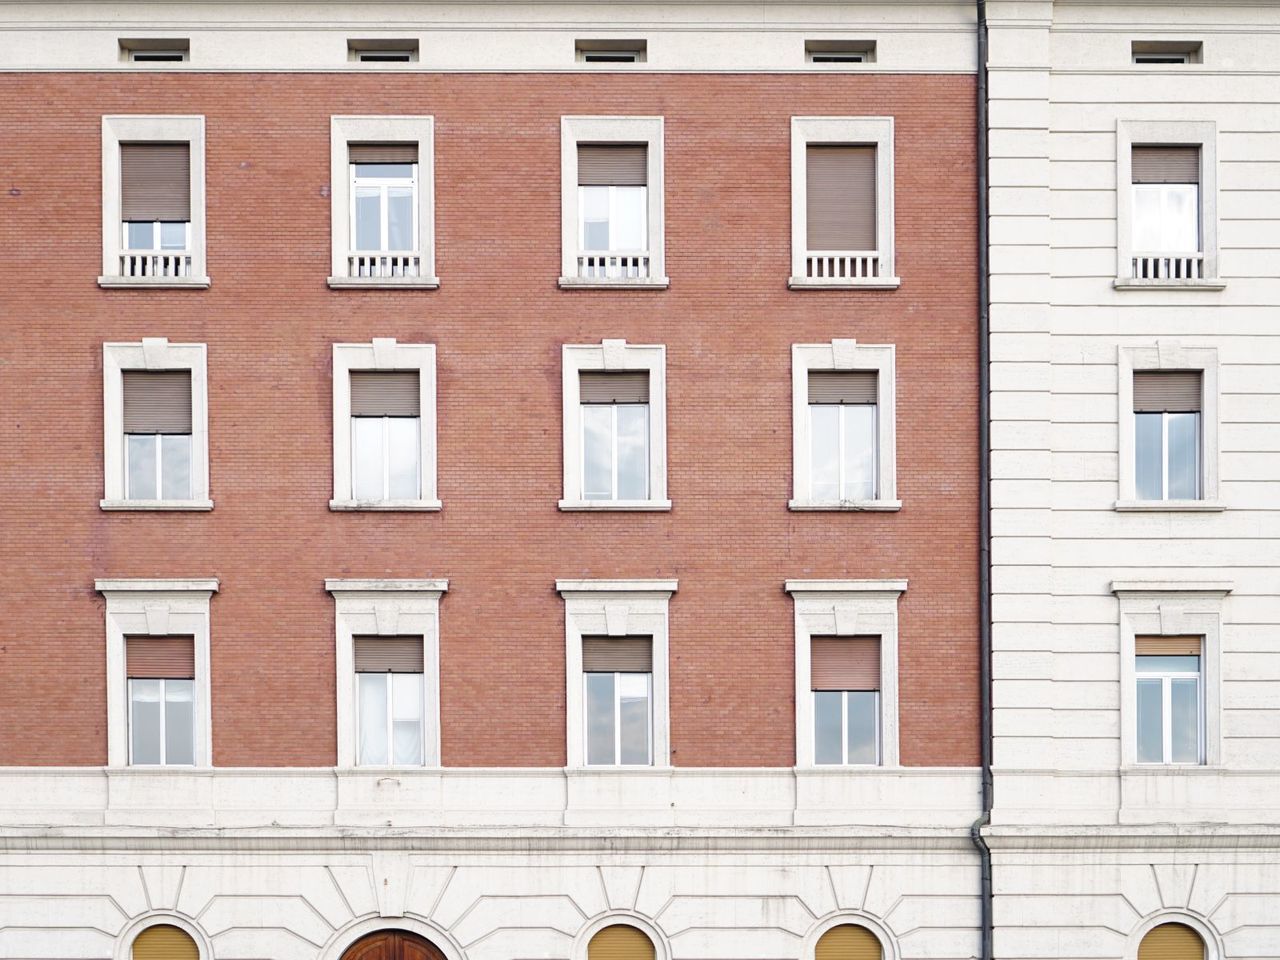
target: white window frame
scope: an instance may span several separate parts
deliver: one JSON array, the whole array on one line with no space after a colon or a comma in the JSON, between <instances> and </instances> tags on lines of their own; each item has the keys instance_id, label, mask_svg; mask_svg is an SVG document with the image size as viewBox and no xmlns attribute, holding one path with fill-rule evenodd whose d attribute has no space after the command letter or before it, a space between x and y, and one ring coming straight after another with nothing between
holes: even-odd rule
<instances>
[{"instance_id":1,"label":"white window frame","mask_svg":"<svg viewBox=\"0 0 1280 960\"><path fill-rule=\"evenodd\" d=\"M793 459L793 491L788 506L793 511L895 511L902 509L896 487L896 347L892 344L875 345L861 344L851 339L835 339L826 344L792 344ZM814 500L811 495L811 421L808 398L809 375L811 371L873 371L877 373L877 498L870 500Z\"/></svg>"},{"instance_id":2,"label":"white window frame","mask_svg":"<svg viewBox=\"0 0 1280 960\"><path fill-rule=\"evenodd\" d=\"M793 116L791 120L791 275L788 282L791 289L896 289L901 282L896 273L895 253L894 178L894 117L833 117ZM843 277L809 277L807 268L808 250L807 221L807 147L812 144L863 144L876 146L877 253L879 260L879 275L862 279Z\"/></svg>"},{"instance_id":3,"label":"white window frame","mask_svg":"<svg viewBox=\"0 0 1280 960\"><path fill-rule=\"evenodd\" d=\"M331 116L330 192L331 196L331 269L327 284L334 289L435 289L440 285L436 273L434 203L434 116ZM350 167L348 145L352 142L412 142L417 144L418 154L416 181L416 228L419 271L417 276L365 277L350 276L348 258L353 248L353 179Z\"/></svg>"},{"instance_id":4,"label":"white window frame","mask_svg":"<svg viewBox=\"0 0 1280 960\"><path fill-rule=\"evenodd\" d=\"M879 702L879 768L899 767L898 601L907 588L907 580L859 580L786 580L783 588L792 596L795 621L795 711L796 767L820 771L835 771L851 769L847 764L817 764L815 760L813 692L811 688L811 645L813 637L878 635L880 639L881 684Z\"/></svg>"},{"instance_id":5,"label":"white window frame","mask_svg":"<svg viewBox=\"0 0 1280 960\"><path fill-rule=\"evenodd\" d=\"M556 580L556 589L564 599L566 632L566 678L567 764L574 769L634 771L647 768L634 764L610 766L587 763L585 732L585 684L582 666L582 644L584 636L652 636L651 709L651 768L670 767L668 650L668 609L670 597L678 588L678 580Z\"/></svg>"},{"instance_id":6,"label":"white window frame","mask_svg":"<svg viewBox=\"0 0 1280 960\"><path fill-rule=\"evenodd\" d=\"M1233 590L1233 584L1224 581L1116 580L1110 586L1119 603L1120 713L1121 729L1121 768L1147 771L1186 765L1137 763L1136 640L1138 636L1201 636L1202 766L1217 766L1222 761L1221 688L1222 620L1226 597Z\"/></svg>"},{"instance_id":7,"label":"white window frame","mask_svg":"<svg viewBox=\"0 0 1280 960\"><path fill-rule=\"evenodd\" d=\"M1114 509L1123 512L1217 512L1226 509L1219 497L1219 401L1218 350L1212 347L1188 347L1175 340L1160 340L1155 346L1118 347L1118 478L1119 496ZM1200 431L1200 498L1192 500L1139 500L1136 494L1136 429L1133 395L1134 372L1161 371L1200 371L1202 380Z\"/></svg>"},{"instance_id":8,"label":"white window frame","mask_svg":"<svg viewBox=\"0 0 1280 960\"><path fill-rule=\"evenodd\" d=\"M613 702L614 724L614 764L585 764L593 768L639 768L653 765L653 677L652 672L641 674L630 672L614 671L608 675L613 676L614 688ZM622 727L621 716L621 704L622 698L620 688L621 676L644 676L647 682L648 724L648 734L649 754L646 764L623 764L616 761L621 754ZM605 675L603 671L584 671L580 674L582 679L583 715L583 726L584 758L586 754L585 745L588 739L588 719L585 707L587 696L587 677L589 673Z\"/></svg>"},{"instance_id":9,"label":"white window frame","mask_svg":"<svg viewBox=\"0 0 1280 960\"><path fill-rule=\"evenodd\" d=\"M385 177L359 177L354 171L350 172L349 228L352 232L353 242L356 216L356 193L359 188L377 188L380 192L380 246L379 250L365 251L371 254L392 252L389 243L389 202L388 189L396 187L408 187L413 193L413 217L412 232L414 239L412 250L420 250L420 208L417 202L420 188L419 179L419 163L409 164L415 171L409 178ZM355 164L348 164L348 170Z\"/></svg>"},{"instance_id":10,"label":"white window frame","mask_svg":"<svg viewBox=\"0 0 1280 960\"><path fill-rule=\"evenodd\" d=\"M170 764L165 757L167 750L167 740L165 730L167 711L165 707L167 700L167 684L171 682L189 682L182 678L126 678L126 696L128 716L129 766L169 767L188 766L184 764ZM159 737L162 760L157 764L139 765L133 758L132 751L134 719L132 713L133 700L131 687L134 682L160 683ZM192 706L194 716L195 702Z\"/></svg>"},{"instance_id":11,"label":"white window frame","mask_svg":"<svg viewBox=\"0 0 1280 960\"><path fill-rule=\"evenodd\" d=\"M210 597L220 589L217 578L197 579L95 579L95 590L105 597L108 761L108 767L123 768L130 765L128 676L126 658L126 638L130 636L192 636L194 649L193 723L195 767L204 768L212 766L210 672Z\"/></svg>"},{"instance_id":12,"label":"white window frame","mask_svg":"<svg viewBox=\"0 0 1280 960\"><path fill-rule=\"evenodd\" d=\"M844 767L880 767L882 752L882 738L880 710L881 691L843 690L841 691L820 691L838 693L841 697L841 735L842 759L837 763L820 763L816 761L817 746L816 725L810 731L815 759L814 766L820 769L838 769ZM851 763L848 758L848 696L852 693L872 693L876 699L875 745L876 759L873 763ZM813 699L819 691L811 691L809 695ZM816 715L816 705L814 711Z\"/></svg>"},{"instance_id":13,"label":"white window frame","mask_svg":"<svg viewBox=\"0 0 1280 960\"><path fill-rule=\"evenodd\" d=\"M562 263L559 287L567 289L611 288L666 289L669 285L665 265L664 165L664 118L660 116L561 116L562 230ZM578 144L583 143L611 143L644 143L647 147L647 220L649 268L647 277L625 278L583 278L579 276L578 259L581 253L578 172Z\"/></svg>"},{"instance_id":14,"label":"white window frame","mask_svg":"<svg viewBox=\"0 0 1280 960\"><path fill-rule=\"evenodd\" d=\"M1215 121L1143 121L1118 119L1116 129L1117 273L1113 285L1118 290L1161 288L1179 288L1209 290L1220 290L1226 287L1219 274L1217 158L1217 134ZM1142 146L1146 144L1176 144L1200 147L1200 251L1202 258L1202 279L1146 279L1134 277L1133 223L1135 218L1132 187L1132 152L1134 145Z\"/></svg>"},{"instance_id":15,"label":"white window frame","mask_svg":"<svg viewBox=\"0 0 1280 960\"><path fill-rule=\"evenodd\" d=\"M360 677L365 674L353 671L353 708L355 716L355 730L356 752L354 765L364 768L373 767L418 767L424 764L409 764L390 761L385 764L360 764L359 759L359 745L363 735L362 721L363 712L360 707ZM395 707L394 684L389 678L403 674L372 672L367 675L385 678L387 682L386 695L386 711L383 721L389 757L394 755L394 711ZM425 679L425 659L424 672L418 675L419 694L421 709L419 718L420 736L422 743L424 760L430 751L426 742L426 723L427 695Z\"/></svg>"},{"instance_id":16,"label":"white window frame","mask_svg":"<svg viewBox=\"0 0 1280 960\"><path fill-rule=\"evenodd\" d=\"M207 511L213 508L209 490L207 363L207 346L201 343L170 343L166 338L144 338L137 342L103 344L104 464L104 495L100 502L101 509L108 511ZM132 500L126 498L126 439L123 417L123 372L134 371L189 371L191 375L191 500Z\"/></svg>"},{"instance_id":17,"label":"white window frame","mask_svg":"<svg viewBox=\"0 0 1280 960\"><path fill-rule=\"evenodd\" d=\"M336 632L336 685L337 763L339 769L365 771L384 767L358 766L358 710L356 686L358 681L354 666L354 636L421 636L423 644L423 767L439 767L440 760L439 599L448 589L447 579L325 579L325 589L334 597ZM386 769L407 769L405 765L389 765Z\"/></svg>"},{"instance_id":18,"label":"white window frame","mask_svg":"<svg viewBox=\"0 0 1280 960\"><path fill-rule=\"evenodd\" d=\"M667 511L672 507L667 495L667 472L665 380L665 345L630 345L624 340L606 339L599 344L576 345L566 344L562 347L563 496L558 507L564 511ZM586 500L583 489L583 419L581 411L579 374L583 371L647 371L649 379L649 497L644 500Z\"/></svg>"},{"instance_id":19,"label":"white window frame","mask_svg":"<svg viewBox=\"0 0 1280 960\"><path fill-rule=\"evenodd\" d=\"M1205 723L1205 709L1203 671L1203 651L1197 658L1202 667L1195 672L1185 671L1137 671L1135 662L1135 725L1137 721L1136 700L1136 684L1146 681L1159 681L1161 685L1162 761L1136 761L1136 739L1135 744L1135 762L1143 766L1193 766L1202 765L1204 761ZM1173 680L1195 680L1197 685L1197 733L1198 741L1197 760L1193 762L1172 760L1172 684Z\"/></svg>"},{"instance_id":20,"label":"white window frame","mask_svg":"<svg viewBox=\"0 0 1280 960\"><path fill-rule=\"evenodd\" d=\"M329 505L333 511L436 511L443 507L436 493L437 456L436 443L436 356L434 344L400 344L393 338L375 338L369 343L333 343L333 496ZM353 435L350 392L350 373L354 371L413 371L419 374L419 454L419 499L359 501L353 498L352 476L353 460Z\"/></svg>"},{"instance_id":21,"label":"white window frame","mask_svg":"<svg viewBox=\"0 0 1280 960\"><path fill-rule=\"evenodd\" d=\"M205 117L197 115L104 115L102 119L102 212L103 222L102 273L98 278L98 285L105 288L176 288L203 289L211 286L206 264ZM123 276L121 268L121 256L125 251L122 226L121 165L121 142L185 142L189 143L190 175L189 195L190 205L187 252L190 257L190 268L187 276Z\"/></svg>"}]
</instances>

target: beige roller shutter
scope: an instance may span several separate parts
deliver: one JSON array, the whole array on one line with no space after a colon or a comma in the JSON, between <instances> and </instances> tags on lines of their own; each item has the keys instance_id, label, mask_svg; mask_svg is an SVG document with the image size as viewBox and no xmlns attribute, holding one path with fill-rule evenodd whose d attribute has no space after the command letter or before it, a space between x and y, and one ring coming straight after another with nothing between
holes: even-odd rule
<instances>
[{"instance_id":1,"label":"beige roller shutter","mask_svg":"<svg viewBox=\"0 0 1280 960\"><path fill-rule=\"evenodd\" d=\"M1168 923L1153 928L1143 939L1138 949L1138 960L1204 960L1205 956L1204 942L1194 930L1184 924Z\"/></svg>"},{"instance_id":2,"label":"beige roller shutter","mask_svg":"<svg viewBox=\"0 0 1280 960\"><path fill-rule=\"evenodd\" d=\"M419 636L403 637L376 637L354 637L354 668L356 673L424 673L423 638Z\"/></svg>"},{"instance_id":3,"label":"beige roller shutter","mask_svg":"<svg viewBox=\"0 0 1280 960\"><path fill-rule=\"evenodd\" d=\"M580 403L649 403L649 375L647 371L610 372L583 371L579 374Z\"/></svg>"},{"instance_id":4,"label":"beige roller shutter","mask_svg":"<svg viewBox=\"0 0 1280 960\"><path fill-rule=\"evenodd\" d=\"M1200 180L1200 148L1196 146L1135 145L1132 149L1131 160L1132 182L1136 184L1198 184Z\"/></svg>"},{"instance_id":5,"label":"beige roller shutter","mask_svg":"<svg viewBox=\"0 0 1280 960\"><path fill-rule=\"evenodd\" d=\"M604 928L595 935L588 944L588 960L654 960L655 952L652 942L643 932L636 928L622 923Z\"/></svg>"},{"instance_id":6,"label":"beige roller shutter","mask_svg":"<svg viewBox=\"0 0 1280 960\"><path fill-rule=\"evenodd\" d=\"M578 185L583 186L647 186L647 144L578 144Z\"/></svg>"},{"instance_id":7,"label":"beige roller shutter","mask_svg":"<svg viewBox=\"0 0 1280 960\"><path fill-rule=\"evenodd\" d=\"M148 928L138 935L133 942L131 952L132 960L198 960L198 949L191 937L179 928L169 925L156 925Z\"/></svg>"},{"instance_id":8,"label":"beige roller shutter","mask_svg":"<svg viewBox=\"0 0 1280 960\"><path fill-rule=\"evenodd\" d=\"M123 371L123 429L125 434L190 434L192 430L191 391L191 371Z\"/></svg>"},{"instance_id":9,"label":"beige roller shutter","mask_svg":"<svg viewBox=\"0 0 1280 960\"><path fill-rule=\"evenodd\" d=\"M874 371L810 371L808 375L808 403L813 404L877 404L878 373Z\"/></svg>"},{"instance_id":10,"label":"beige roller shutter","mask_svg":"<svg viewBox=\"0 0 1280 960\"><path fill-rule=\"evenodd\" d=\"M811 689L815 691L879 691L881 672L880 660L881 638L877 636L858 636L854 637L812 637L811 642Z\"/></svg>"},{"instance_id":11,"label":"beige roller shutter","mask_svg":"<svg viewBox=\"0 0 1280 960\"><path fill-rule=\"evenodd\" d=\"M126 637L126 673L130 679L194 679L194 642L192 637L147 637Z\"/></svg>"},{"instance_id":12,"label":"beige roller shutter","mask_svg":"<svg viewBox=\"0 0 1280 960\"><path fill-rule=\"evenodd\" d=\"M351 371L350 376L351 416L410 416L415 417L420 415L420 396L419 375L418 371L392 372Z\"/></svg>"},{"instance_id":13,"label":"beige roller shutter","mask_svg":"<svg viewBox=\"0 0 1280 960\"><path fill-rule=\"evenodd\" d=\"M368 163L401 164L418 162L418 146L417 142L399 143L348 143L349 163Z\"/></svg>"},{"instance_id":14,"label":"beige roller shutter","mask_svg":"<svg viewBox=\"0 0 1280 960\"><path fill-rule=\"evenodd\" d=\"M1202 648L1202 638L1193 636L1153 636L1151 637L1136 637L1135 642L1135 651L1137 656L1186 656L1191 655L1200 656Z\"/></svg>"},{"instance_id":15,"label":"beige roller shutter","mask_svg":"<svg viewBox=\"0 0 1280 960\"><path fill-rule=\"evenodd\" d=\"M1136 371L1133 376L1134 412L1199 412L1202 405L1202 375L1200 371Z\"/></svg>"},{"instance_id":16,"label":"beige roller shutter","mask_svg":"<svg viewBox=\"0 0 1280 960\"><path fill-rule=\"evenodd\" d=\"M877 251L876 147L815 144L807 146L806 169L806 190L807 243L809 251Z\"/></svg>"},{"instance_id":17,"label":"beige roller shutter","mask_svg":"<svg viewBox=\"0 0 1280 960\"><path fill-rule=\"evenodd\" d=\"M860 926L847 924L834 927L821 937L815 948L815 960L882 960L882 950L878 938L869 930Z\"/></svg>"},{"instance_id":18,"label":"beige roller shutter","mask_svg":"<svg viewBox=\"0 0 1280 960\"><path fill-rule=\"evenodd\" d=\"M173 221L184 222L190 220L190 144L186 142L174 143L124 143L120 144L121 176L121 220L126 221Z\"/></svg>"},{"instance_id":19,"label":"beige roller shutter","mask_svg":"<svg viewBox=\"0 0 1280 960\"><path fill-rule=\"evenodd\" d=\"M652 672L652 637L583 637L583 672L621 672L644 673Z\"/></svg>"}]
</instances>

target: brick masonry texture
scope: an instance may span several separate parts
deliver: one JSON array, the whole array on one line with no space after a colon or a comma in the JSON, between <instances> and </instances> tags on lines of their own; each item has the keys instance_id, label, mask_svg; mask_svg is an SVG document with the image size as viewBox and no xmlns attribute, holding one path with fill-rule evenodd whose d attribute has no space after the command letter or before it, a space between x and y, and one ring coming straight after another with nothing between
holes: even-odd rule
<instances>
[{"instance_id":1,"label":"brick masonry texture","mask_svg":"<svg viewBox=\"0 0 1280 960\"><path fill-rule=\"evenodd\" d=\"M211 600L213 750L215 766L331 765L335 760L334 607L324 577L449 577L441 607L442 762L447 766L531 766L564 764L564 610L554 578L679 577L670 607L672 759L677 766L781 766L794 762L793 611L784 578L909 578L901 606L901 754L904 765L976 765L979 753L976 628L977 414L973 78L906 76L44 74L1 79L0 289L5 290L0 354L0 763L86 765L106 762L103 600L93 592L94 577L219 576L223 589ZM334 114L434 114L439 291L329 291L329 117ZM100 116L121 113L206 115L209 291L101 291ZM895 116L899 291L789 292L791 115ZM664 115L669 291L559 291L561 115ZM211 514L102 513L102 343L146 337L209 344ZM331 513L331 344L380 337L438 344L440 514ZM560 347L610 338L668 345L670 514L561 514ZM790 344L836 338L898 345L898 486L904 506L899 514L791 513Z\"/></svg>"}]
</instances>

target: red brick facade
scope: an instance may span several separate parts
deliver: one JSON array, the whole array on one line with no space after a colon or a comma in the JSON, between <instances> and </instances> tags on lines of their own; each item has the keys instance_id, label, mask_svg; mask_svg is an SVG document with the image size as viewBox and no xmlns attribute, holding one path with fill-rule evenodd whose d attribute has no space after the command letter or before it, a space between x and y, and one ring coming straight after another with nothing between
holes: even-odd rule
<instances>
[{"instance_id":1,"label":"red brick facade","mask_svg":"<svg viewBox=\"0 0 1280 960\"><path fill-rule=\"evenodd\" d=\"M219 576L223 588L211 601L213 754L216 766L330 765L335 761L334 610L324 577L448 577L451 589L441 602L441 757L446 766L539 766L565 763L564 604L553 588L555 577L678 577L670 608L670 740L676 766L780 766L794 762L793 611L784 578L908 578L900 609L901 762L912 766L978 763L976 271L972 76L897 76L44 74L0 80L9 132L1 141L0 288L6 290L0 361L0 764L103 764L106 758L103 600L93 592L94 577ZM438 291L330 291L329 117L334 114L435 115ZM203 114L207 119L208 291L101 290L101 115L121 113ZM571 114L664 115L668 291L559 291L560 116ZM102 343L146 337L208 343L212 514L102 513ZM440 514L331 513L331 344L379 337L438 344ZM894 116L898 291L789 292L791 115ZM669 514L561 513L560 345L608 338L667 345ZM839 338L897 345L899 514L788 512L791 478L790 345Z\"/></svg>"}]
</instances>

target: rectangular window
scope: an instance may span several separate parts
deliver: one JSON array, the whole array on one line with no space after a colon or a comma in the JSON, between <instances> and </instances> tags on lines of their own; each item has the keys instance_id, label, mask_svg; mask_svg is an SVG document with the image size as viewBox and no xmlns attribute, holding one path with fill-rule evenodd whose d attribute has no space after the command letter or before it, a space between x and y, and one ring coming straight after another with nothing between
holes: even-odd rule
<instances>
[{"instance_id":1,"label":"rectangular window","mask_svg":"<svg viewBox=\"0 0 1280 960\"><path fill-rule=\"evenodd\" d=\"M1181 65L1203 62L1203 45L1201 41L1144 41L1136 40L1131 43L1132 62L1136 64Z\"/></svg>"},{"instance_id":2,"label":"rectangular window","mask_svg":"<svg viewBox=\"0 0 1280 960\"><path fill-rule=\"evenodd\" d=\"M183 501L192 499L192 377L190 369L173 371L126 371L122 372L125 487L125 500Z\"/></svg>"},{"instance_id":3,"label":"rectangular window","mask_svg":"<svg viewBox=\"0 0 1280 960\"><path fill-rule=\"evenodd\" d=\"M394 277L417 276L419 268L418 179L418 143L352 143L348 145L351 180L351 201L352 275L359 277Z\"/></svg>"},{"instance_id":4,"label":"rectangular window","mask_svg":"<svg viewBox=\"0 0 1280 960\"><path fill-rule=\"evenodd\" d=\"M125 639L129 719L129 763L136 765L195 765L194 642L193 637L129 637Z\"/></svg>"},{"instance_id":5,"label":"rectangular window","mask_svg":"<svg viewBox=\"0 0 1280 960\"><path fill-rule=\"evenodd\" d=\"M414 62L419 59L419 40L411 38L376 38L372 39L348 39L348 60L353 62L368 63L403 63Z\"/></svg>"},{"instance_id":6,"label":"rectangular window","mask_svg":"<svg viewBox=\"0 0 1280 960\"><path fill-rule=\"evenodd\" d=\"M138 63L167 63L184 62L189 59L190 43L189 38L121 38L119 42L121 57L125 62Z\"/></svg>"},{"instance_id":7,"label":"rectangular window","mask_svg":"<svg viewBox=\"0 0 1280 960\"><path fill-rule=\"evenodd\" d=\"M1135 637L1136 719L1137 762L1153 764L1198 764L1203 762L1204 710L1202 659L1202 637Z\"/></svg>"},{"instance_id":8,"label":"rectangular window","mask_svg":"<svg viewBox=\"0 0 1280 960\"><path fill-rule=\"evenodd\" d=\"M876 146L870 145L810 144L807 149L807 242L811 258L825 253L874 252L877 248L876 225ZM817 266L810 264L811 272Z\"/></svg>"},{"instance_id":9,"label":"rectangular window","mask_svg":"<svg viewBox=\"0 0 1280 960\"><path fill-rule=\"evenodd\" d=\"M1137 500L1193 500L1201 498L1202 398L1202 373L1198 371L1135 371L1133 376L1135 473L1135 487Z\"/></svg>"},{"instance_id":10,"label":"rectangular window","mask_svg":"<svg viewBox=\"0 0 1280 960\"><path fill-rule=\"evenodd\" d=\"M814 763L822 765L877 765L880 761L880 736L881 638L877 636L851 637L815 637L811 638L810 658L814 729Z\"/></svg>"},{"instance_id":11,"label":"rectangular window","mask_svg":"<svg viewBox=\"0 0 1280 960\"><path fill-rule=\"evenodd\" d=\"M420 375L418 371L351 371L350 378L352 497L356 501L418 500L421 495L421 468Z\"/></svg>"},{"instance_id":12,"label":"rectangular window","mask_svg":"<svg viewBox=\"0 0 1280 960\"><path fill-rule=\"evenodd\" d=\"M643 144L578 144L578 172L579 248L589 261L589 274L610 278L647 276L648 249L648 223L647 146Z\"/></svg>"},{"instance_id":13,"label":"rectangular window","mask_svg":"<svg viewBox=\"0 0 1280 960\"><path fill-rule=\"evenodd\" d=\"M649 496L649 374L644 371L619 373L584 371L579 374L582 434L582 488L586 500L646 500Z\"/></svg>"},{"instance_id":14,"label":"rectangular window","mask_svg":"<svg viewBox=\"0 0 1280 960\"><path fill-rule=\"evenodd\" d=\"M580 39L575 42L575 58L578 62L615 64L622 63L643 63L647 58L647 41L642 39L610 39L590 40Z\"/></svg>"},{"instance_id":15,"label":"rectangular window","mask_svg":"<svg viewBox=\"0 0 1280 960\"><path fill-rule=\"evenodd\" d=\"M584 636L582 643L583 696L585 721L586 762L590 765L652 765L652 725L653 637L632 637L620 638Z\"/></svg>"},{"instance_id":16,"label":"rectangular window","mask_svg":"<svg viewBox=\"0 0 1280 960\"><path fill-rule=\"evenodd\" d=\"M1131 158L1133 227L1132 243L1135 277L1144 278L1199 278L1201 253L1200 146L1133 145Z\"/></svg>"},{"instance_id":17,"label":"rectangular window","mask_svg":"<svg viewBox=\"0 0 1280 960\"><path fill-rule=\"evenodd\" d=\"M851 64L871 62L875 60L876 40L805 40L805 53L807 62L815 64Z\"/></svg>"},{"instance_id":18,"label":"rectangular window","mask_svg":"<svg viewBox=\"0 0 1280 960\"><path fill-rule=\"evenodd\" d=\"M376 637L354 637L354 665L357 687L357 764L362 765L422 765L424 754L424 662L422 637Z\"/></svg>"},{"instance_id":19,"label":"rectangular window","mask_svg":"<svg viewBox=\"0 0 1280 960\"><path fill-rule=\"evenodd\" d=\"M834 372L830 371L809 371L808 378L811 500L819 502L873 500L878 497L877 426L878 374L873 371Z\"/></svg>"},{"instance_id":20,"label":"rectangular window","mask_svg":"<svg viewBox=\"0 0 1280 960\"><path fill-rule=\"evenodd\" d=\"M162 143L128 143L120 143L121 244L124 267L137 272L126 275L189 275L191 237L190 146L188 142Z\"/></svg>"}]
</instances>

